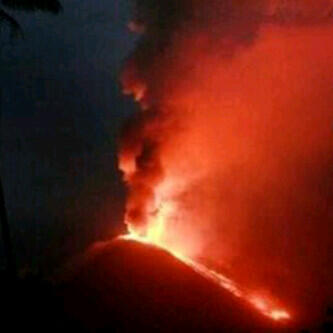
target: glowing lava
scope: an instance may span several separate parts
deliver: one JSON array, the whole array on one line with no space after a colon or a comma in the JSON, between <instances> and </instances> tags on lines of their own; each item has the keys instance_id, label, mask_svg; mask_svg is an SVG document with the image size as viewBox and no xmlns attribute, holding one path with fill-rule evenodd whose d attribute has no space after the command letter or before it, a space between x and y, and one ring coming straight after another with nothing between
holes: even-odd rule
<instances>
[{"instance_id":1,"label":"glowing lava","mask_svg":"<svg viewBox=\"0 0 333 333\"><path fill-rule=\"evenodd\" d=\"M228 291L236 297L240 298L252 306L263 315L275 321L289 320L291 317L289 312L284 309L279 307L274 300L269 297L256 294L238 285L235 281L216 271L207 267L201 263L197 262L190 258L182 254L179 250L175 250L163 241L163 233L166 223L166 219L172 210L172 205L168 204L160 205L160 209L154 214L150 222L145 236L140 235L132 228L130 223L128 223L129 234L119 237L123 239L131 240L156 246L163 249L193 269L197 273Z\"/></svg>"}]
</instances>

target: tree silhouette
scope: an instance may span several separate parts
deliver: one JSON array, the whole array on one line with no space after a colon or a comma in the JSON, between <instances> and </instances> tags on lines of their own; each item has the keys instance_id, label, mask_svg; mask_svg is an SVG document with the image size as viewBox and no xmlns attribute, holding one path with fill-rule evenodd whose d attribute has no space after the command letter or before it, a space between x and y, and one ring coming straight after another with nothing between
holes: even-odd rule
<instances>
[{"instance_id":1,"label":"tree silhouette","mask_svg":"<svg viewBox=\"0 0 333 333\"><path fill-rule=\"evenodd\" d=\"M12 10L29 11L42 11L57 14L62 10L62 6L58 0L0 0L0 26L4 25L8 26L11 32L12 36L23 36L23 31L18 21L12 16L6 12L6 9ZM5 200L3 185L0 176L0 216L1 228L8 273L14 279L16 276L16 268L15 261L12 249L10 231L7 214ZM0 96L0 120L1 118L1 94Z\"/></svg>"},{"instance_id":2,"label":"tree silhouette","mask_svg":"<svg viewBox=\"0 0 333 333\"><path fill-rule=\"evenodd\" d=\"M0 15L0 24L3 24L9 27L12 34L12 36L22 36L23 32L19 23L16 19L6 12L4 8L13 10L28 11L42 11L49 12L53 14L58 14L62 10L62 6L58 0L1 0Z\"/></svg>"}]
</instances>

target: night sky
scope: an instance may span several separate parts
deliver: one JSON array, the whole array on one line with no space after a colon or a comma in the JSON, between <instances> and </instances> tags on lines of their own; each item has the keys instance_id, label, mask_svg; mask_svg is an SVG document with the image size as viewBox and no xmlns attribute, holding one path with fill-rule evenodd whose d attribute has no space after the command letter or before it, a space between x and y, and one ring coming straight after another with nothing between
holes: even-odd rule
<instances>
[{"instance_id":1,"label":"night sky","mask_svg":"<svg viewBox=\"0 0 333 333\"><path fill-rule=\"evenodd\" d=\"M108 238L122 228L122 217L125 192L116 164L116 151L117 139L122 124L135 108L131 100L122 96L118 79L123 62L135 45L136 37L125 28L130 16L130 3L123 0L104 1L86 0L61 0L64 10L57 16L39 12L32 13L10 12L22 25L25 38L9 41L2 33L1 50L1 107L2 117L1 140L1 171L16 254L21 269L47 268L62 257L78 252L95 240ZM3 267L3 255L1 250L1 264Z\"/></svg>"}]
</instances>

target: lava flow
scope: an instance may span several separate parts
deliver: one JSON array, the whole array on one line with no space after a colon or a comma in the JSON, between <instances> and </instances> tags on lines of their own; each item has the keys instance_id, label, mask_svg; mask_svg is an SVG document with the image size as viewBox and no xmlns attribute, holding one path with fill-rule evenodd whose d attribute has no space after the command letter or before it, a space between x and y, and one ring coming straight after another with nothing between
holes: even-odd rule
<instances>
[{"instance_id":1,"label":"lava flow","mask_svg":"<svg viewBox=\"0 0 333 333\"><path fill-rule=\"evenodd\" d=\"M153 245L163 249L193 269L197 273L228 291L236 297L243 299L246 302L250 304L263 315L270 318L275 321L282 321L289 320L291 317L289 312L284 309L277 306L273 300L263 296L252 293L238 285L235 281L216 271L207 267L201 263L195 261L184 255L180 251L170 248L163 240L162 233L166 223L165 219L168 216L162 208L154 217L154 221L150 223L150 227L147 231L146 236L139 235L134 230L129 227L129 234L119 237L126 240L131 240Z\"/></svg>"}]
</instances>

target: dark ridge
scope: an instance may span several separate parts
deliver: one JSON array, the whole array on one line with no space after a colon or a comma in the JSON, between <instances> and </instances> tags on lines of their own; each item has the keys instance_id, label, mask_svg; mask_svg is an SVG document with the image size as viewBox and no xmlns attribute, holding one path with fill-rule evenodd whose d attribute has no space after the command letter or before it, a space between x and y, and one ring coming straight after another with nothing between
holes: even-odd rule
<instances>
[{"instance_id":1,"label":"dark ridge","mask_svg":"<svg viewBox=\"0 0 333 333\"><path fill-rule=\"evenodd\" d=\"M269 332L283 329L279 327L274 327L273 323L229 293L196 273L189 267L168 253L156 247L134 241L116 240L96 247L89 252L87 260L67 283L63 291L66 296L66 308L77 320L81 322L93 332L107 331L113 328L122 332L147 331L168 332Z\"/></svg>"}]
</instances>

